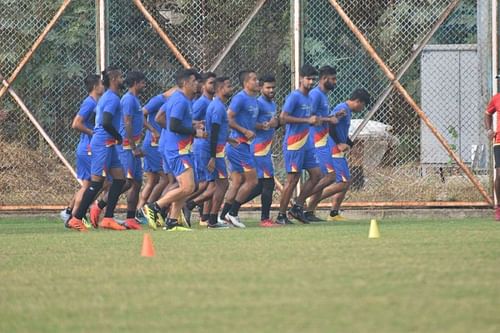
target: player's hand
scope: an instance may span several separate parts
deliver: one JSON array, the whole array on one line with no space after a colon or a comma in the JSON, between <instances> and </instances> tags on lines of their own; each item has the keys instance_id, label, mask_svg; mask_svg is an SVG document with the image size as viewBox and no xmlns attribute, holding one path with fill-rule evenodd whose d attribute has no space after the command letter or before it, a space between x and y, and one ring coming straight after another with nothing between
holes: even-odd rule
<instances>
[{"instance_id":1,"label":"player's hand","mask_svg":"<svg viewBox=\"0 0 500 333\"><path fill-rule=\"evenodd\" d=\"M347 152L350 148L350 146L344 143L339 143L341 144L337 144L337 146L341 152Z\"/></svg>"},{"instance_id":2,"label":"player's hand","mask_svg":"<svg viewBox=\"0 0 500 333\"><path fill-rule=\"evenodd\" d=\"M339 120L336 116L332 116L330 117L329 118L329 123L334 124L338 124Z\"/></svg>"},{"instance_id":3,"label":"player's hand","mask_svg":"<svg viewBox=\"0 0 500 333\"><path fill-rule=\"evenodd\" d=\"M249 130L245 130L244 133L243 133L246 138L251 141L252 140L255 138L255 134L254 132Z\"/></svg>"},{"instance_id":4,"label":"player's hand","mask_svg":"<svg viewBox=\"0 0 500 333\"><path fill-rule=\"evenodd\" d=\"M205 128L204 121L196 121L194 124L194 128L197 129L199 129L204 130Z\"/></svg>"},{"instance_id":5,"label":"player's hand","mask_svg":"<svg viewBox=\"0 0 500 333\"><path fill-rule=\"evenodd\" d=\"M270 123L268 123L270 128L276 128L280 125L279 124L278 118L274 117L268 122Z\"/></svg>"},{"instance_id":6,"label":"player's hand","mask_svg":"<svg viewBox=\"0 0 500 333\"><path fill-rule=\"evenodd\" d=\"M136 157L144 157L144 153L139 147L135 147L132 151L132 152L135 158Z\"/></svg>"},{"instance_id":7,"label":"player's hand","mask_svg":"<svg viewBox=\"0 0 500 333\"><path fill-rule=\"evenodd\" d=\"M341 110L335 114L335 118L336 117L339 119L346 116L347 114L345 109L343 109Z\"/></svg>"},{"instance_id":8,"label":"player's hand","mask_svg":"<svg viewBox=\"0 0 500 333\"><path fill-rule=\"evenodd\" d=\"M215 169L215 158L211 157L208 163L207 168L209 172L213 172Z\"/></svg>"},{"instance_id":9,"label":"player's hand","mask_svg":"<svg viewBox=\"0 0 500 333\"><path fill-rule=\"evenodd\" d=\"M311 116L310 118L309 116L308 123L311 125L315 125L318 121L318 117L316 116Z\"/></svg>"},{"instance_id":10,"label":"player's hand","mask_svg":"<svg viewBox=\"0 0 500 333\"><path fill-rule=\"evenodd\" d=\"M152 136L154 137L155 141L158 141L159 137L160 139L160 134L155 128L152 132Z\"/></svg>"},{"instance_id":11,"label":"player's hand","mask_svg":"<svg viewBox=\"0 0 500 333\"><path fill-rule=\"evenodd\" d=\"M488 129L486 133L489 140L493 140L495 138L496 134L496 132L491 129Z\"/></svg>"},{"instance_id":12,"label":"player's hand","mask_svg":"<svg viewBox=\"0 0 500 333\"><path fill-rule=\"evenodd\" d=\"M196 132L195 137L200 138L206 138L208 137L208 133L203 130L205 129L200 128L196 128Z\"/></svg>"},{"instance_id":13,"label":"player's hand","mask_svg":"<svg viewBox=\"0 0 500 333\"><path fill-rule=\"evenodd\" d=\"M232 147L238 147L240 143L239 141L233 138L228 138L227 141Z\"/></svg>"},{"instance_id":14,"label":"player's hand","mask_svg":"<svg viewBox=\"0 0 500 333\"><path fill-rule=\"evenodd\" d=\"M119 138L115 138L115 141L117 145L122 145L123 141L122 137L120 135Z\"/></svg>"}]
</instances>

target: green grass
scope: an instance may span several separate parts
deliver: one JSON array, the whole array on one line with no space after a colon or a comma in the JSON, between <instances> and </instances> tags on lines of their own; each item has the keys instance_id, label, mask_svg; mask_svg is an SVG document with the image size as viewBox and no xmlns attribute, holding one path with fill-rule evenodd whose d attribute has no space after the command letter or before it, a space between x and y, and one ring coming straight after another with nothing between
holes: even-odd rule
<instances>
[{"instance_id":1,"label":"green grass","mask_svg":"<svg viewBox=\"0 0 500 333\"><path fill-rule=\"evenodd\" d=\"M0 225L0 332L265 332L500 332L500 224L484 219L454 220L397 220L379 221L381 239L367 239L369 222L362 221L268 229L256 228L254 224L246 230L197 230L191 233L151 232L156 252L155 258L140 258L143 233L95 231L84 234L64 230L57 218L39 218L1 217Z\"/></svg>"}]
</instances>

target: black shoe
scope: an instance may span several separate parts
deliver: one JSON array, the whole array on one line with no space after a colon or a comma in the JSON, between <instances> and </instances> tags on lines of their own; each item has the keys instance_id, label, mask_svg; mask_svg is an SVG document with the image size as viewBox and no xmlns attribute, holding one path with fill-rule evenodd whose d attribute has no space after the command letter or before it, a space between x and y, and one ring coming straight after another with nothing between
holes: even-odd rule
<instances>
[{"instance_id":1,"label":"black shoe","mask_svg":"<svg viewBox=\"0 0 500 333\"><path fill-rule=\"evenodd\" d=\"M231 227L226 223L219 223L211 224L209 223L207 227L209 229L227 229Z\"/></svg>"},{"instance_id":2,"label":"black shoe","mask_svg":"<svg viewBox=\"0 0 500 333\"><path fill-rule=\"evenodd\" d=\"M313 222L324 222L326 221L322 219L316 216L315 216L313 211L306 211L304 214L304 215L308 221Z\"/></svg>"},{"instance_id":3,"label":"black shoe","mask_svg":"<svg viewBox=\"0 0 500 333\"><path fill-rule=\"evenodd\" d=\"M182 207L182 212L187 223L190 228L191 226L191 219L192 209L188 209L190 208L186 206L188 205L186 205Z\"/></svg>"},{"instance_id":4,"label":"black shoe","mask_svg":"<svg viewBox=\"0 0 500 333\"><path fill-rule=\"evenodd\" d=\"M282 225L290 225L294 224L294 223L290 221L286 215L286 214L284 215L279 215L275 221L275 223Z\"/></svg>"},{"instance_id":5,"label":"black shoe","mask_svg":"<svg viewBox=\"0 0 500 333\"><path fill-rule=\"evenodd\" d=\"M293 218L305 224L309 224L310 223L308 219L306 217L304 213L303 209L298 206L294 206L288 210L288 215L289 215Z\"/></svg>"}]
</instances>

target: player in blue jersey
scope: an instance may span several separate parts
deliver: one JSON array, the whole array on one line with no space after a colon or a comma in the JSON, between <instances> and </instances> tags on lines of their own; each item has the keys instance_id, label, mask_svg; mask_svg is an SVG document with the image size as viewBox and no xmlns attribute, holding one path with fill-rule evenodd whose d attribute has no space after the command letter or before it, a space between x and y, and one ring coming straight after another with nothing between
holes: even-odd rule
<instances>
[{"instance_id":1,"label":"player in blue jersey","mask_svg":"<svg viewBox=\"0 0 500 333\"><path fill-rule=\"evenodd\" d=\"M339 209L351 182L351 177L346 156L345 155L354 144L349 137L349 128L351 123L352 113L357 113L362 111L366 105L370 103L371 96L365 89L359 88L352 92L351 96L346 102L338 104L332 111L331 115L339 118L338 124L330 124L329 133L333 140L332 149L333 162L336 175L336 180L337 184L332 185L324 189L321 200L325 199L333 195L332 200L332 207L328 219L330 221L341 221L346 219L339 214ZM338 192L338 184L343 188Z\"/></svg>"},{"instance_id":2,"label":"player in blue jersey","mask_svg":"<svg viewBox=\"0 0 500 333\"><path fill-rule=\"evenodd\" d=\"M80 139L76 151L76 168L77 176L80 181L82 186L74 196L70 204L64 212L64 221L69 228L68 223L72 215L76 214L76 211L80 204L84 191L90 186L91 176L90 172L91 162L90 140L93 134L93 130L95 119L95 110L98 100L104 92L104 87L99 75L91 74L85 78L84 82L88 95L81 104L79 111L74 118L72 124L72 128L80 132Z\"/></svg>"},{"instance_id":3,"label":"player in blue jersey","mask_svg":"<svg viewBox=\"0 0 500 333\"><path fill-rule=\"evenodd\" d=\"M191 229L179 223L179 218L182 206L185 204L185 200L195 191L196 182L195 184L194 166L191 151L192 142L194 137L207 137L202 127L193 127L192 110L192 100L198 89L198 84L197 79L199 75L194 69L184 69L177 73L176 78L176 83L179 88L168 100L164 107L166 120L166 127L162 135L161 140L165 140L163 148L168 164L178 183L178 187L169 191L157 201L145 206L145 211L148 222L151 226L157 225L157 221L161 218L161 209L171 204L170 214L166 222L166 227L167 231L187 231Z\"/></svg>"},{"instance_id":4,"label":"player in blue jersey","mask_svg":"<svg viewBox=\"0 0 500 333\"><path fill-rule=\"evenodd\" d=\"M145 87L145 77L143 73L136 71L130 71L127 75L125 82L129 88L127 93L123 95L120 102L122 114L120 122L120 134L123 139L122 145L117 145L117 149L122 166L123 166L127 182L125 190L127 191L127 210L125 224L129 229L142 229L135 218L140 189L142 184L143 172L141 157L144 155L140 145L144 123L144 119L139 98Z\"/></svg>"},{"instance_id":5,"label":"player in blue jersey","mask_svg":"<svg viewBox=\"0 0 500 333\"><path fill-rule=\"evenodd\" d=\"M313 87L318 73L314 67L306 64L301 67L300 72L300 83L299 88L288 95L285 101L280 117L280 122L286 125L283 147L287 177L281 197L280 204L279 214L276 222L280 224L289 224L291 223L286 215L286 211L294 190L301 176L303 170L307 170L309 174L309 178L303 185L300 193L291 209L289 210L289 214L293 217L304 223L310 223L304 216L303 205L306 198L311 195L314 187L320 180L321 172L314 148L313 140L310 136L310 126L313 125L317 126L321 123L320 118L312 114L312 101L309 94Z\"/></svg>"},{"instance_id":6,"label":"player in blue jersey","mask_svg":"<svg viewBox=\"0 0 500 333\"><path fill-rule=\"evenodd\" d=\"M198 184L198 189L188 200L186 204L184 214L189 222L192 209L196 207L195 201L204 203L203 197L199 200L199 196L203 194L207 188L208 183L207 178L206 166L209 159L209 149L208 140L201 138L195 138L193 145L193 155L195 166L195 171ZM202 82L202 95L194 101L193 108L193 121L205 122L206 113L208 106L214 97L215 91L214 82L215 84L216 74L211 72L206 72L201 74ZM209 209L208 204L206 206L200 208L200 225L206 226L208 222L208 217Z\"/></svg>"},{"instance_id":7,"label":"player in blue jersey","mask_svg":"<svg viewBox=\"0 0 500 333\"><path fill-rule=\"evenodd\" d=\"M259 112L256 95L259 93L259 87L256 72L251 70L241 71L239 77L240 83L243 89L232 98L228 111L228 122L231 129L230 137L238 142L238 146L234 147L230 144L226 145L226 155L229 162L231 174L231 182L225 196L225 203L221 215L222 219L226 219L236 227L245 228L245 226L239 219L238 214L241 204L245 201L252 190L258 183L254 159L250 149L250 146L255 136L257 117Z\"/></svg>"},{"instance_id":8,"label":"player in blue jersey","mask_svg":"<svg viewBox=\"0 0 500 333\"><path fill-rule=\"evenodd\" d=\"M81 203L75 215L68 223L80 224L88 208L102 188L105 178L109 174L113 179L108 196L108 200L104 217L100 224L102 228L117 230L124 230L127 228L117 223L114 218L114 210L125 183L125 176L118 155L115 145L122 143L122 138L119 132L119 128L121 115L120 100L118 94L123 85L123 79L121 71L115 67L109 67L103 73L103 82L107 90L99 100L96 109L96 119L95 123L94 134L91 140L91 183L83 195ZM93 220L93 225L97 228L97 221Z\"/></svg>"},{"instance_id":9,"label":"player in blue jersey","mask_svg":"<svg viewBox=\"0 0 500 333\"><path fill-rule=\"evenodd\" d=\"M266 227L281 226L279 224L274 223L270 217L270 212L272 201L272 197L275 185L274 176L274 168L272 158L272 152L271 148L276 127L279 127L279 120L276 116L276 105L274 101L276 84L276 80L274 76L270 75L264 75L259 78L259 82L261 95L258 99L259 113L256 126L256 136L251 145L251 149L255 159L256 167L258 178L258 184L252 191L245 201L245 203L261 195L261 219L260 226Z\"/></svg>"}]
</instances>

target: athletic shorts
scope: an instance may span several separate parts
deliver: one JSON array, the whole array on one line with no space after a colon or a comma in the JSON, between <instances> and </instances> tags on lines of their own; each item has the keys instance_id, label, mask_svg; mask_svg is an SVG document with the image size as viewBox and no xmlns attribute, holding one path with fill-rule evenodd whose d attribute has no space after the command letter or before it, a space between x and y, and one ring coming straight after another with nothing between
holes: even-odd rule
<instances>
[{"instance_id":1,"label":"athletic shorts","mask_svg":"<svg viewBox=\"0 0 500 333\"><path fill-rule=\"evenodd\" d=\"M213 181L217 179L227 179L228 175L226 166L226 162L224 158L216 158L215 163L215 170L211 173L207 171L207 181Z\"/></svg>"},{"instance_id":2,"label":"athletic shorts","mask_svg":"<svg viewBox=\"0 0 500 333\"><path fill-rule=\"evenodd\" d=\"M329 174L334 172L333 159L332 155L331 150L332 149L327 146L319 148L315 148L316 150L316 154L322 174L325 175Z\"/></svg>"},{"instance_id":3,"label":"athletic shorts","mask_svg":"<svg viewBox=\"0 0 500 333\"><path fill-rule=\"evenodd\" d=\"M91 179L91 157L92 156L87 153L77 153L76 158L76 168L77 178L80 180L86 180L90 181Z\"/></svg>"},{"instance_id":4,"label":"athletic shorts","mask_svg":"<svg viewBox=\"0 0 500 333\"><path fill-rule=\"evenodd\" d=\"M142 162L140 157L134 157L132 150L127 149L117 148L119 151L119 156L124 172L126 178L135 180L141 183L143 178L143 173Z\"/></svg>"},{"instance_id":5,"label":"athletic shorts","mask_svg":"<svg viewBox=\"0 0 500 333\"><path fill-rule=\"evenodd\" d=\"M153 173L157 173L163 171L162 166L162 158L158 146L151 146L151 144L145 142L143 146L144 158L144 172Z\"/></svg>"},{"instance_id":6,"label":"athletic shorts","mask_svg":"<svg viewBox=\"0 0 500 333\"><path fill-rule=\"evenodd\" d=\"M159 149L161 158L161 163L163 170L164 173L167 174L172 174L172 171L168 162L168 158L165 150Z\"/></svg>"},{"instance_id":7,"label":"athletic shorts","mask_svg":"<svg viewBox=\"0 0 500 333\"><path fill-rule=\"evenodd\" d=\"M274 176L274 170L272 158L271 154L269 154L265 156L254 156L255 160L257 175L258 175L258 179L262 179L273 178Z\"/></svg>"},{"instance_id":8,"label":"athletic shorts","mask_svg":"<svg viewBox=\"0 0 500 333\"><path fill-rule=\"evenodd\" d=\"M500 144L499 146L495 146L493 147L495 163L495 168L500 168Z\"/></svg>"},{"instance_id":9,"label":"athletic shorts","mask_svg":"<svg viewBox=\"0 0 500 333\"><path fill-rule=\"evenodd\" d=\"M333 160L333 165L336 175L336 182L338 183L345 182L343 183L348 182L351 178L350 172L347 160L345 157L334 157Z\"/></svg>"},{"instance_id":10,"label":"athletic shorts","mask_svg":"<svg viewBox=\"0 0 500 333\"><path fill-rule=\"evenodd\" d=\"M235 172L240 173L248 172L255 168L255 162L253 154L251 152L249 144L240 143L236 148L229 144L226 145L226 156L229 162L229 168L231 172Z\"/></svg>"},{"instance_id":11,"label":"athletic shorts","mask_svg":"<svg viewBox=\"0 0 500 333\"><path fill-rule=\"evenodd\" d=\"M193 161L192 154L185 154L181 155L176 151L165 151L165 155L168 161L168 165L171 172L175 177L179 176L188 169L193 169L194 174L194 165ZM196 175L194 175L194 179L196 182Z\"/></svg>"},{"instance_id":12,"label":"athletic shorts","mask_svg":"<svg viewBox=\"0 0 500 333\"><path fill-rule=\"evenodd\" d=\"M299 172L302 170L306 170L314 168L319 167L319 162L316 155L315 148L308 148L310 149L292 150L284 150L285 168L288 173L292 173Z\"/></svg>"},{"instance_id":13,"label":"athletic shorts","mask_svg":"<svg viewBox=\"0 0 500 333\"><path fill-rule=\"evenodd\" d=\"M106 177L109 173L109 169L119 168L123 169L122 165L119 158L118 153L116 146L111 146L107 147L104 143L100 144L96 144L91 141L91 174L97 176Z\"/></svg>"},{"instance_id":14,"label":"athletic shorts","mask_svg":"<svg viewBox=\"0 0 500 333\"><path fill-rule=\"evenodd\" d=\"M197 149L196 152L193 152L194 163L195 167L195 173L197 178L199 182L203 182L208 180L208 177L210 173L208 172L207 167L210 157L210 153L203 150L201 150Z\"/></svg>"}]
</instances>

